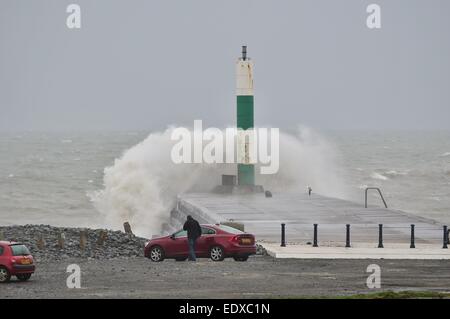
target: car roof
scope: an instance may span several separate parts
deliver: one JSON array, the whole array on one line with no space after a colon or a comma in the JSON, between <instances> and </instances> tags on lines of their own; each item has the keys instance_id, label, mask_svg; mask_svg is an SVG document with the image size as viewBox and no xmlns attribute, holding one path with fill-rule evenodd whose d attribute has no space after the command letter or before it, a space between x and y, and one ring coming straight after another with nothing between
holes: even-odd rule
<instances>
[{"instance_id":1,"label":"car roof","mask_svg":"<svg viewBox=\"0 0 450 319\"><path fill-rule=\"evenodd\" d=\"M201 224L202 227L207 227L212 228L219 231L227 233L229 233L228 231L220 227L222 225L220 224ZM233 228L232 226L231 228Z\"/></svg>"},{"instance_id":2,"label":"car roof","mask_svg":"<svg viewBox=\"0 0 450 319\"><path fill-rule=\"evenodd\" d=\"M17 242L11 241L0 241L0 244L5 245L9 245L7 246L12 245L17 245L22 244Z\"/></svg>"},{"instance_id":3,"label":"car roof","mask_svg":"<svg viewBox=\"0 0 450 319\"><path fill-rule=\"evenodd\" d=\"M220 229L219 224L200 224L201 227L207 227L216 229Z\"/></svg>"},{"instance_id":4,"label":"car roof","mask_svg":"<svg viewBox=\"0 0 450 319\"><path fill-rule=\"evenodd\" d=\"M201 227L208 227L220 232L229 233L228 231L221 228L221 224L200 224ZM179 230L182 231L183 231L183 229ZM232 228L234 227L228 226ZM245 233L244 231L243 233Z\"/></svg>"}]
</instances>

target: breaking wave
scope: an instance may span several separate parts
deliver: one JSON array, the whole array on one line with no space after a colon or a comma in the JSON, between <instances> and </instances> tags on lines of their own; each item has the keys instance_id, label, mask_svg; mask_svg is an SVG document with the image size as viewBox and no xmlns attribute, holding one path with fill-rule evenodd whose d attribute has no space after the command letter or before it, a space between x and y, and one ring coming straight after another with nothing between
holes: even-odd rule
<instances>
[{"instance_id":1,"label":"breaking wave","mask_svg":"<svg viewBox=\"0 0 450 319\"><path fill-rule=\"evenodd\" d=\"M382 180L384 181L389 179L389 178L379 173L375 172L374 171L371 175L371 178L374 179L378 180Z\"/></svg>"},{"instance_id":2,"label":"breaking wave","mask_svg":"<svg viewBox=\"0 0 450 319\"><path fill-rule=\"evenodd\" d=\"M172 127L162 132L152 133L143 141L124 152L121 157L115 160L114 165L104 169L104 188L88 195L92 202L102 215L108 227L120 229L125 221L130 222L136 234L149 237L160 232L162 223L169 221L169 215L178 194L190 191L209 191L219 184L222 174L235 174L236 164L174 164L170 157L171 149L175 142L171 140ZM257 175L257 183L274 192L281 191L306 192L306 187L311 186L315 192L325 195L344 198L346 194L345 184L339 173L339 157L334 147L318 134L307 128L300 128L296 134L280 133L280 164L278 173L271 175ZM260 172L257 166L255 172Z\"/></svg>"},{"instance_id":3,"label":"breaking wave","mask_svg":"<svg viewBox=\"0 0 450 319\"><path fill-rule=\"evenodd\" d=\"M388 177L393 178L399 176L404 176L408 175L408 172L406 171L402 171L390 170L384 173L384 175Z\"/></svg>"},{"instance_id":4,"label":"breaking wave","mask_svg":"<svg viewBox=\"0 0 450 319\"><path fill-rule=\"evenodd\" d=\"M373 172L370 176L372 179L385 181L387 180L396 178L408 175L409 173L409 171L402 171L390 170L386 170L388 171L383 171Z\"/></svg>"}]
</instances>

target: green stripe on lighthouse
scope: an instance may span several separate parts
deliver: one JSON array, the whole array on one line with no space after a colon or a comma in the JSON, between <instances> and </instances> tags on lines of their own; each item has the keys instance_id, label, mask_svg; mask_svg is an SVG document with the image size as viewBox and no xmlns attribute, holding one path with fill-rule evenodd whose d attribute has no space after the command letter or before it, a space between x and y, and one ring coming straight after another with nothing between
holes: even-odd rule
<instances>
[{"instance_id":1,"label":"green stripe on lighthouse","mask_svg":"<svg viewBox=\"0 0 450 319\"><path fill-rule=\"evenodd\" d=\"M238 164L238 184L241 185L255 185L255 178L254 165L252 164Z\"/></svg>"},{"instance_id":2,"label":"green stripe on lighthouse","mask_svg":"<svg viewBox=\"0 0 450 319\"><path fill-rule=\"evenodd\" d=\"M237 96L237 128L245 130L254 128L254 96ZM238 185L255 185L255 172L253 164L238 164Z\"/></svg>"},{"instance_id":3,"label":"green stripe on lighthouse","mask_svg":"<svg viewBox=\"0 0 450 319\"><path fill-rule=\"evenodd\" d=\"M254 127L254 96L237 96L237 128L242 128L240 129L246 130Z\"/></svg>"}]
</instances>

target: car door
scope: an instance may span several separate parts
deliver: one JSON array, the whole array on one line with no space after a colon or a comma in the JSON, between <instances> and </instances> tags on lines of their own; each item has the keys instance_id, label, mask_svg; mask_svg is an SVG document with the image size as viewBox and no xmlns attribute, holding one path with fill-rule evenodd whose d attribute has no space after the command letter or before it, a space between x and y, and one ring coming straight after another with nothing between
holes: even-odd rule
<instances>
[{"instance_id":1,"label":"car door","mask_svg":"<svg viewBox=\"0 0 450 319\"><path fill-rule=\"evenodd\" d=\"M5 256L4 258L4 253L5 249L4 246L0 245L0 265L6 265Z\"/></svg>"},{"instance_id":2,"label":"car door","mask_svg":"<svg viewBox=\"0 0 450 319\"><path fill-rule=\"evenodd\" d=\"M170 243L166 249L166 255L169 256L188 256L188 250L189 252L187 237L187 231L181 230L172 235L170 241Z\"/></svg>"},{"instance_id":3,"label":"car door","mask_svg":"<svg viewBox=\"0 0 450 319\"><path fill-rule=\"evenodd\" d=\"M214 241L214 236L216 235L216 231L212 228L210 227L202 226L201 229L202 229L202 233L201 237L198 238L196 242L196 255L199 256L209 256L209 250L212 245L213 245Z\"/></svg>"}]
</instances>

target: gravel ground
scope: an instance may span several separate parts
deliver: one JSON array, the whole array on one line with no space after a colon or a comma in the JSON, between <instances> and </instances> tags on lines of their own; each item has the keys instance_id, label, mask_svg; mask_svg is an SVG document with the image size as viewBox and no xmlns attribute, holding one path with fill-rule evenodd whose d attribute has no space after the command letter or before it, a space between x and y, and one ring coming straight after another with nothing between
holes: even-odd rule
<instances>
[{"instance_id":1,"label":"gravel ground","mask_svg":"<svg viewBox=\"0 0 450 319\"><path fill-rule=\"evenodd\" d=\"M368 265L374 263L380 265L382 273L382 290L421 290L446 291L450 290L450 262L435 260L422 261L416 260L310 260L287 259L277 260L267 256L253 256L246 262L238 262L228 259L222 262L213 262L203 258L196 262L177 262L169 260L159 263L154 263L142 257L124 257L101 260L94 258L71 258L55 261L43 261L37 264L38 269L29 282L18 282L14 280L0 286L0 298L266 298L320 296L333 296L380 291L367 289L365 283L368 275L365 271ZM81 289L67 289L66 284L66 267L73 263L79 264L82 272Z\"/></svg>"}]
</instances>

